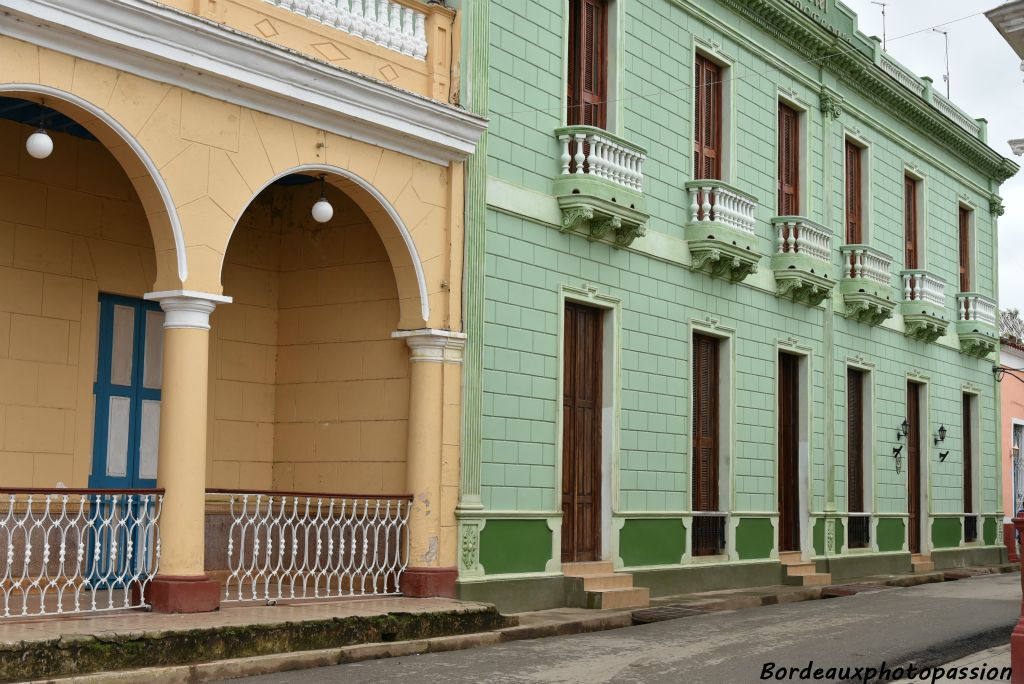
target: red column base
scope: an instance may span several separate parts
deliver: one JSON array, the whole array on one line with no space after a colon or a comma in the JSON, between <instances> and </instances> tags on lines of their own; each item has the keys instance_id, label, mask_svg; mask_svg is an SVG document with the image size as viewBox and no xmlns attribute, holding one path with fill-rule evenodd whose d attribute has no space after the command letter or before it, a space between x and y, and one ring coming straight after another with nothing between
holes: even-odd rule
<instances>
[{"instance_id":1,"label":"red column base","mask_svg":"<svg viewBox=\"0 0 1024 684\"><path fill-rule=\"evenodd\" d=\"M1008 552L1008 562L1013 563L1018 563L1020 560L1017 549L1015 529L1012 523L1004 523L1004 542Z\"/></svg>"},{"instance_id":2,"label":"red column base","mask_svg":"<svg viewBox=\"0 0 1024 684\"><path fill-rule=\"evenodd\" d=\"M210 579L204 575L192 577L170 576L158 576L146 587L146 597L154 611L164 613L189 613L210 612L218 610L220 605L221 588L219 582Z\"/></svg>"},{"instance_id":3,"label":"red column base","mask_svg":"<svg viewBox=\"0 0 1024 684\"><path fill-rule=\"evenodd\" d=\"M456 598L456 582L458 575L458 570L454 567L439 568L435 567L426 567L414 568L406 568L401 578L400 589L403 595L410 597L435 597Z\"/></svg>"},{"instance_id":4,"label":"red column base","mask_svg":"<svg viewBox=\"0 0 1024 684\"><path fill-rule=\"evenodd\" d=\"M1012 671L1011 678L1011 684L1024 684L1024 617L1022 617L1011 634L1010 643L1011 667ZM1021 609L1024 610L1024 604Z\"/></svg>"}]
</instances>

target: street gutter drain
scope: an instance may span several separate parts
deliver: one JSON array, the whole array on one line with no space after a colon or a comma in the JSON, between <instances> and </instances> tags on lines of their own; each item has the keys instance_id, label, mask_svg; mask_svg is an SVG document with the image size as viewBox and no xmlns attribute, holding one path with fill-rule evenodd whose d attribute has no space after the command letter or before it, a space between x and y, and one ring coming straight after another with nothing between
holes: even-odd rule
<instances>
[{"instance_id":1,"label":"street gutter drain","mask_svg":"<svg viewBox=\"0 0 1024 684\"><path fill-rule=\"evenodd\" d=\"M670 605L654 608L635 611L632 614L632 620L634 625L645 624L688 617L707 614L707 610L694 608L681 605Z\"/></svg>"}]
</instances>

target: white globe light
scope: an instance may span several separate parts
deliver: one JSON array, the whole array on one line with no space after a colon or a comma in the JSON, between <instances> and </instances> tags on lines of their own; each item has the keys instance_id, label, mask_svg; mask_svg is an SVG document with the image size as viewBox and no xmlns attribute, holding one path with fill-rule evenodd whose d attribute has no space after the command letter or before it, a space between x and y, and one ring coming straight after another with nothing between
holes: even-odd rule
<instances>
[{"instance_id":1,"label":"white globe light","mask_svg":"<svg viewBox=\"0 0 1024 684\"><path fill-rule=\"evenodd\" d=\"M314 205L312 209L312 215L315 221L322 223L330 221L334 213L332 205L325 199L321 197Z\"/></svg>"},{"instance_id":2,"label":"white globe light","mask_svg":"<svg viewBox=\"0 0 1024 684\"><path fill-rule=\"evenodd\" d=\"M52 153L54 145L52 138L43 130L39 129L28 137L26 144L26 150L33 158L40 159L45 159Z\"/></svg>"}]
</instances>

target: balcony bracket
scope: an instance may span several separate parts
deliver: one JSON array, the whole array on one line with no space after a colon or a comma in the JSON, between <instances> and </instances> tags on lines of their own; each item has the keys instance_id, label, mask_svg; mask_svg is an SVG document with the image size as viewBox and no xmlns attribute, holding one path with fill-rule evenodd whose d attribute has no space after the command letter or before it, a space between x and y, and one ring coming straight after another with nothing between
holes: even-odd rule
<instances>
[{"instance_id":1,"label":"balcony bracket","mask_svg":"<svg viewBox=\"0 0 1024 684\"><path fill-rule=\"evenodd\" d=\"M620 248L628 247L636 238L645 235L648 216L645 212L591 195L572 194L560 196L558 200L562 213L562 223L560 228L563 233L579 233L594 241L605 240Z\"/></svg>"},{"instance_id":2,"label":"balcony bracket","mask_svg":"<svg viewBox=\"0 0 1024 684\"><path fill-rule=\"evenodd\" d=\"M832 295L833 282L831 279L806 271L776 271L777 292L779 295L810 306L817 306Z\"/></svg>"},{"instance_id":3,"label":"balcony bracket","mask_svg":"<svg viewBox=\"0 0 1024 684\"><path fill-rule=\"evenodd\" d=\"M983 358L995 351L996 347L996 339L980 334L960 334L960 344L961 352L968 355Z\"/></svg>"},{"instance_id":4,"label":"balcony bracket","mask_svg":"<svg viewBox=\"0 0 1024 684\"><path fill-rule=\"evenodd\" d=\"M940 318L928 313L908 313L904 312L905 334L912 338L927 342L934 342L940 338L945 332L948 326L948 322Z\"/></svg>"},{"instance_id":5,"label":"balcony bracket","mask_svg":"<svg viewBox=\"0 0 1024 684\"><path fill-rule=\"evenodd\" d=\"M846 307L846 317L871 326L879 325L892 316L895 305L893 301L887 300L864 293L844 293L843 297Z\"/></svg>"},{"instance_id":6,"label":"balcony bracket","mask_svg":"<svg viewBox=\"0 0 1024 684\"><path fill-rule=\"evenodd\" d=\"M724 226L715 226L714 233L707 233L707 227L699 226L688 226L685 230L687 242L691 253L691 269L734 282L740 282L750 275L757 272L760 255L753 248L753 241L736 231Z\"/></svg>"}]
</instances>

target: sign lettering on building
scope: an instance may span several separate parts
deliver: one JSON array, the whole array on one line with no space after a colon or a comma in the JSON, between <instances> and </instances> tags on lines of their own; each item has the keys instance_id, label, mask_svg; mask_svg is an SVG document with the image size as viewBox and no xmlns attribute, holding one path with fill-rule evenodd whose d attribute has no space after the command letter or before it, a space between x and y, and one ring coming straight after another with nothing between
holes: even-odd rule
<instances>
[{"instance_id":1,"label":"sign lettering on building","mask_svg":"<svg viewBox=\"0 0 1024 684\"><path fill-rule=\"evenodd\" d=\"M849 39L855 31L855 15L835 0L786 0L787 3L800 11L806 16L835 36Z\"/></svg>"}]
</instances>

